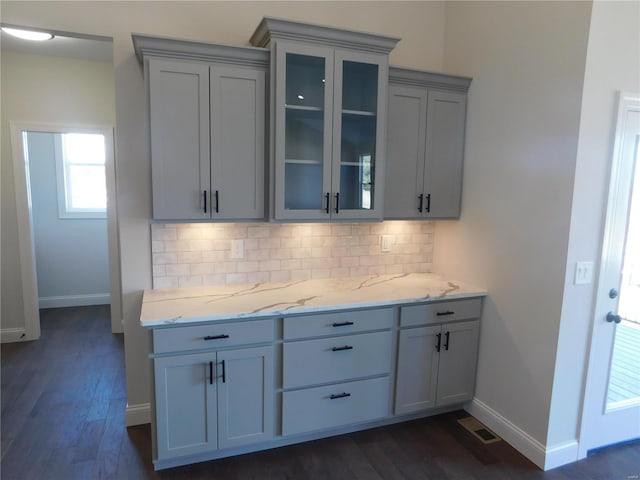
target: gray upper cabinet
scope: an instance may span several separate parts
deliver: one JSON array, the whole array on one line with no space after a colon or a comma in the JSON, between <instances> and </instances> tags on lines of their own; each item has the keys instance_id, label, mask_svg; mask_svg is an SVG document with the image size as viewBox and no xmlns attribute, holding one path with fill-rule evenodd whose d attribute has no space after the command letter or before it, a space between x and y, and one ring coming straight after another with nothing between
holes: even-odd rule
<instances>
[{"instance_id":1,"label":"gray upper cabinet","mask_svg":"<svg viewBox=\"0 0 640 480\"><path fill-rule=\"evenodd\" d=\"M385 154L388 74L388 54L397 42L397 38L348 31L270 18L264 18L251 39L253 45L271 48L272 147L271 156L273 194L272 199L272 215L277 220L339 220L382 219Z\"/></svg>"},{"instance_id":2,"label":"gray upper cabinet","mask_svg":"<svg viewBox=\"0 0 640 480\"><path fill-rule=\"evenodd\" d=\"M265 138L266 74L268 67L269 52L262 49L230 47L133 35L136 52L145 65L149 89L150 132L153 200L153 219L165 220L261 220L265 218Z\"/></svg>"},{"instance_id":3,"label":"gray upper cabinet","mask_svg":"<svg viewBox=\"0 0 640 480\"><path fill-rule=\"evenodd\" d=\"M390 72L389 101L388 155L386 176L384 219L447 218L458 218L460 213L467 91L472 79L391 67Z\"/></svg>"}]
</instances>

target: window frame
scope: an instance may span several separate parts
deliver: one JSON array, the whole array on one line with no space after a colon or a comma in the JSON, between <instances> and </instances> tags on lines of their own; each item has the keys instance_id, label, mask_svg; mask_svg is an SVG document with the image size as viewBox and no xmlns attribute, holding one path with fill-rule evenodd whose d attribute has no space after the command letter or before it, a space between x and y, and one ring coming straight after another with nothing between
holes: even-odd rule
<instances>
[{"instance_id":1,"label":"window frame","mask_svg":"<svg viewBox=\"0 0 640 480\"><path fill-rule=\"evenodd\" d=\"M67 201L71 192L71 184L67 181L68 175L68 164L65 160L62 142L62 136L66 134L80 134L103 135L105 143L105 162L101 165L104 169L105 183L105 191L106 193L107 171L107 166L109 151L109 143L110 136L101 131L81 131L56 132L54 136L55 147L54 152L56 171L58 212L59 219L107 219L107 203L104 208L96 209L98 208L76 209L70 208Z\"/></svg>"}]
</instances>

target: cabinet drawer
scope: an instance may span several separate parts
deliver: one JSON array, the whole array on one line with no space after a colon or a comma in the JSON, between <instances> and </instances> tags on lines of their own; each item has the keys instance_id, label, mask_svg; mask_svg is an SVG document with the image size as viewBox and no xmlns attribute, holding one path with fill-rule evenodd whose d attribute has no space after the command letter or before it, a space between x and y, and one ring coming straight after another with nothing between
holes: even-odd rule
<instances>
[{"instance_id":1,"label":"cabinet drawer","mask_svg":"<svg viewBox=\"0 0 640 480\"><path fill-rule=\"evenodd\" d=\"M284 339L286 340L310 337L334 335L383 329L390 329L393 324L393 308L371 309L357 311L290 317L284 319Z\"/></svg>"},{"instance_id":2,"label":"cabinet drawer","mask_svg":"<svg viewBox=\"0 0 640 480\"><path fill-rule=\"evenodd\" d=\"M316 384L347 380L360 377L389 373L391 364L391 332L372 333L288 343L283 345L283 388L293 388Z\"/></svg>"},{"instance_id":3,"label":"cabinet drawer","mask_svg":"<svg viewBox=\"0 0 640 480\"><path fill-rule=\"evenodd\" d=\"M166 328L153 330L153 353L159 353L198 349L224 347L274 341L274 331L273 320L269 319L234 323L215 324Z\"/></svg>"},{"instance_id":4,"label":"cabinet drawer","mask_svg":"<svg viewBox=\"0 0 640 480\"><path fill-rule=\"evenodd\" d=\"M283 435L288 435L351 424L381 418L388 415L389 405L389 377L383 377L366 380L356 381L283 393L283 420L282 431Z\"/></svg>"},{"instance_id":5,"label":"cabinet drawer","mask_svg":"<svg viewBox=\"0 0 640 480\"><path fill-rule=\"evenodd\" d=\"M466 300L450 301L411 306L401 308L401 318L400 323L401 327L407 327L461 320L475 318L479 318L481 314L482 299L480 298Z\"/></svg>"}]
</instances>

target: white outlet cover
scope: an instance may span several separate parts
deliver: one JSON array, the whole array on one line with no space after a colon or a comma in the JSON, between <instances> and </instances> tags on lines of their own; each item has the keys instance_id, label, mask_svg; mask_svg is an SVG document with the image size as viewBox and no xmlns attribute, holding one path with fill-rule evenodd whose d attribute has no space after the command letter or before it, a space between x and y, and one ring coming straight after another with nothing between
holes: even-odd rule
<instances>
[{"instance_id":1,"label":"white outlet cover","mask_svg":"<svg viewBox=\"0 0 640 480\"><path fill-rule=\"evenodd\" d=\"M232 240L231 243L231 259L243 259L244 257L244 240L240 239L236 240Z\"/></svg>"},{"instance_id":2,"label":"white outlet cover","mask_svg":"<svg viewBox=\"0 0 640 480\"><path fill-rule=\"evenodd\" d=\"M380 250L383 253L389 253L391 250L392 236L390 235L381 235Z\"/></svg>"}]
</instances>

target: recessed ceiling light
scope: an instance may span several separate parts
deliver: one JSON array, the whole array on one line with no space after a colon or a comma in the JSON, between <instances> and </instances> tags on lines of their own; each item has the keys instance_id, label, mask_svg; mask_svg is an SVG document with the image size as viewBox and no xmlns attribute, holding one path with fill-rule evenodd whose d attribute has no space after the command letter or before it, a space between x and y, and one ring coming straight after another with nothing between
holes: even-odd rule
<instances>
[{"instance_id":1,"label":"recessed ceiling light","mask_svg":"<svg viewBox=\"0 0 640 480\"><path fill-rule=\"evenodd\" d=\"M38 41L43 41L53 39L54 35L50 33L46 32L28 30L18 29L14 28L2 27L2 31L6 33L15 37L27 40Z\"/></svg>"}]
</instances>

